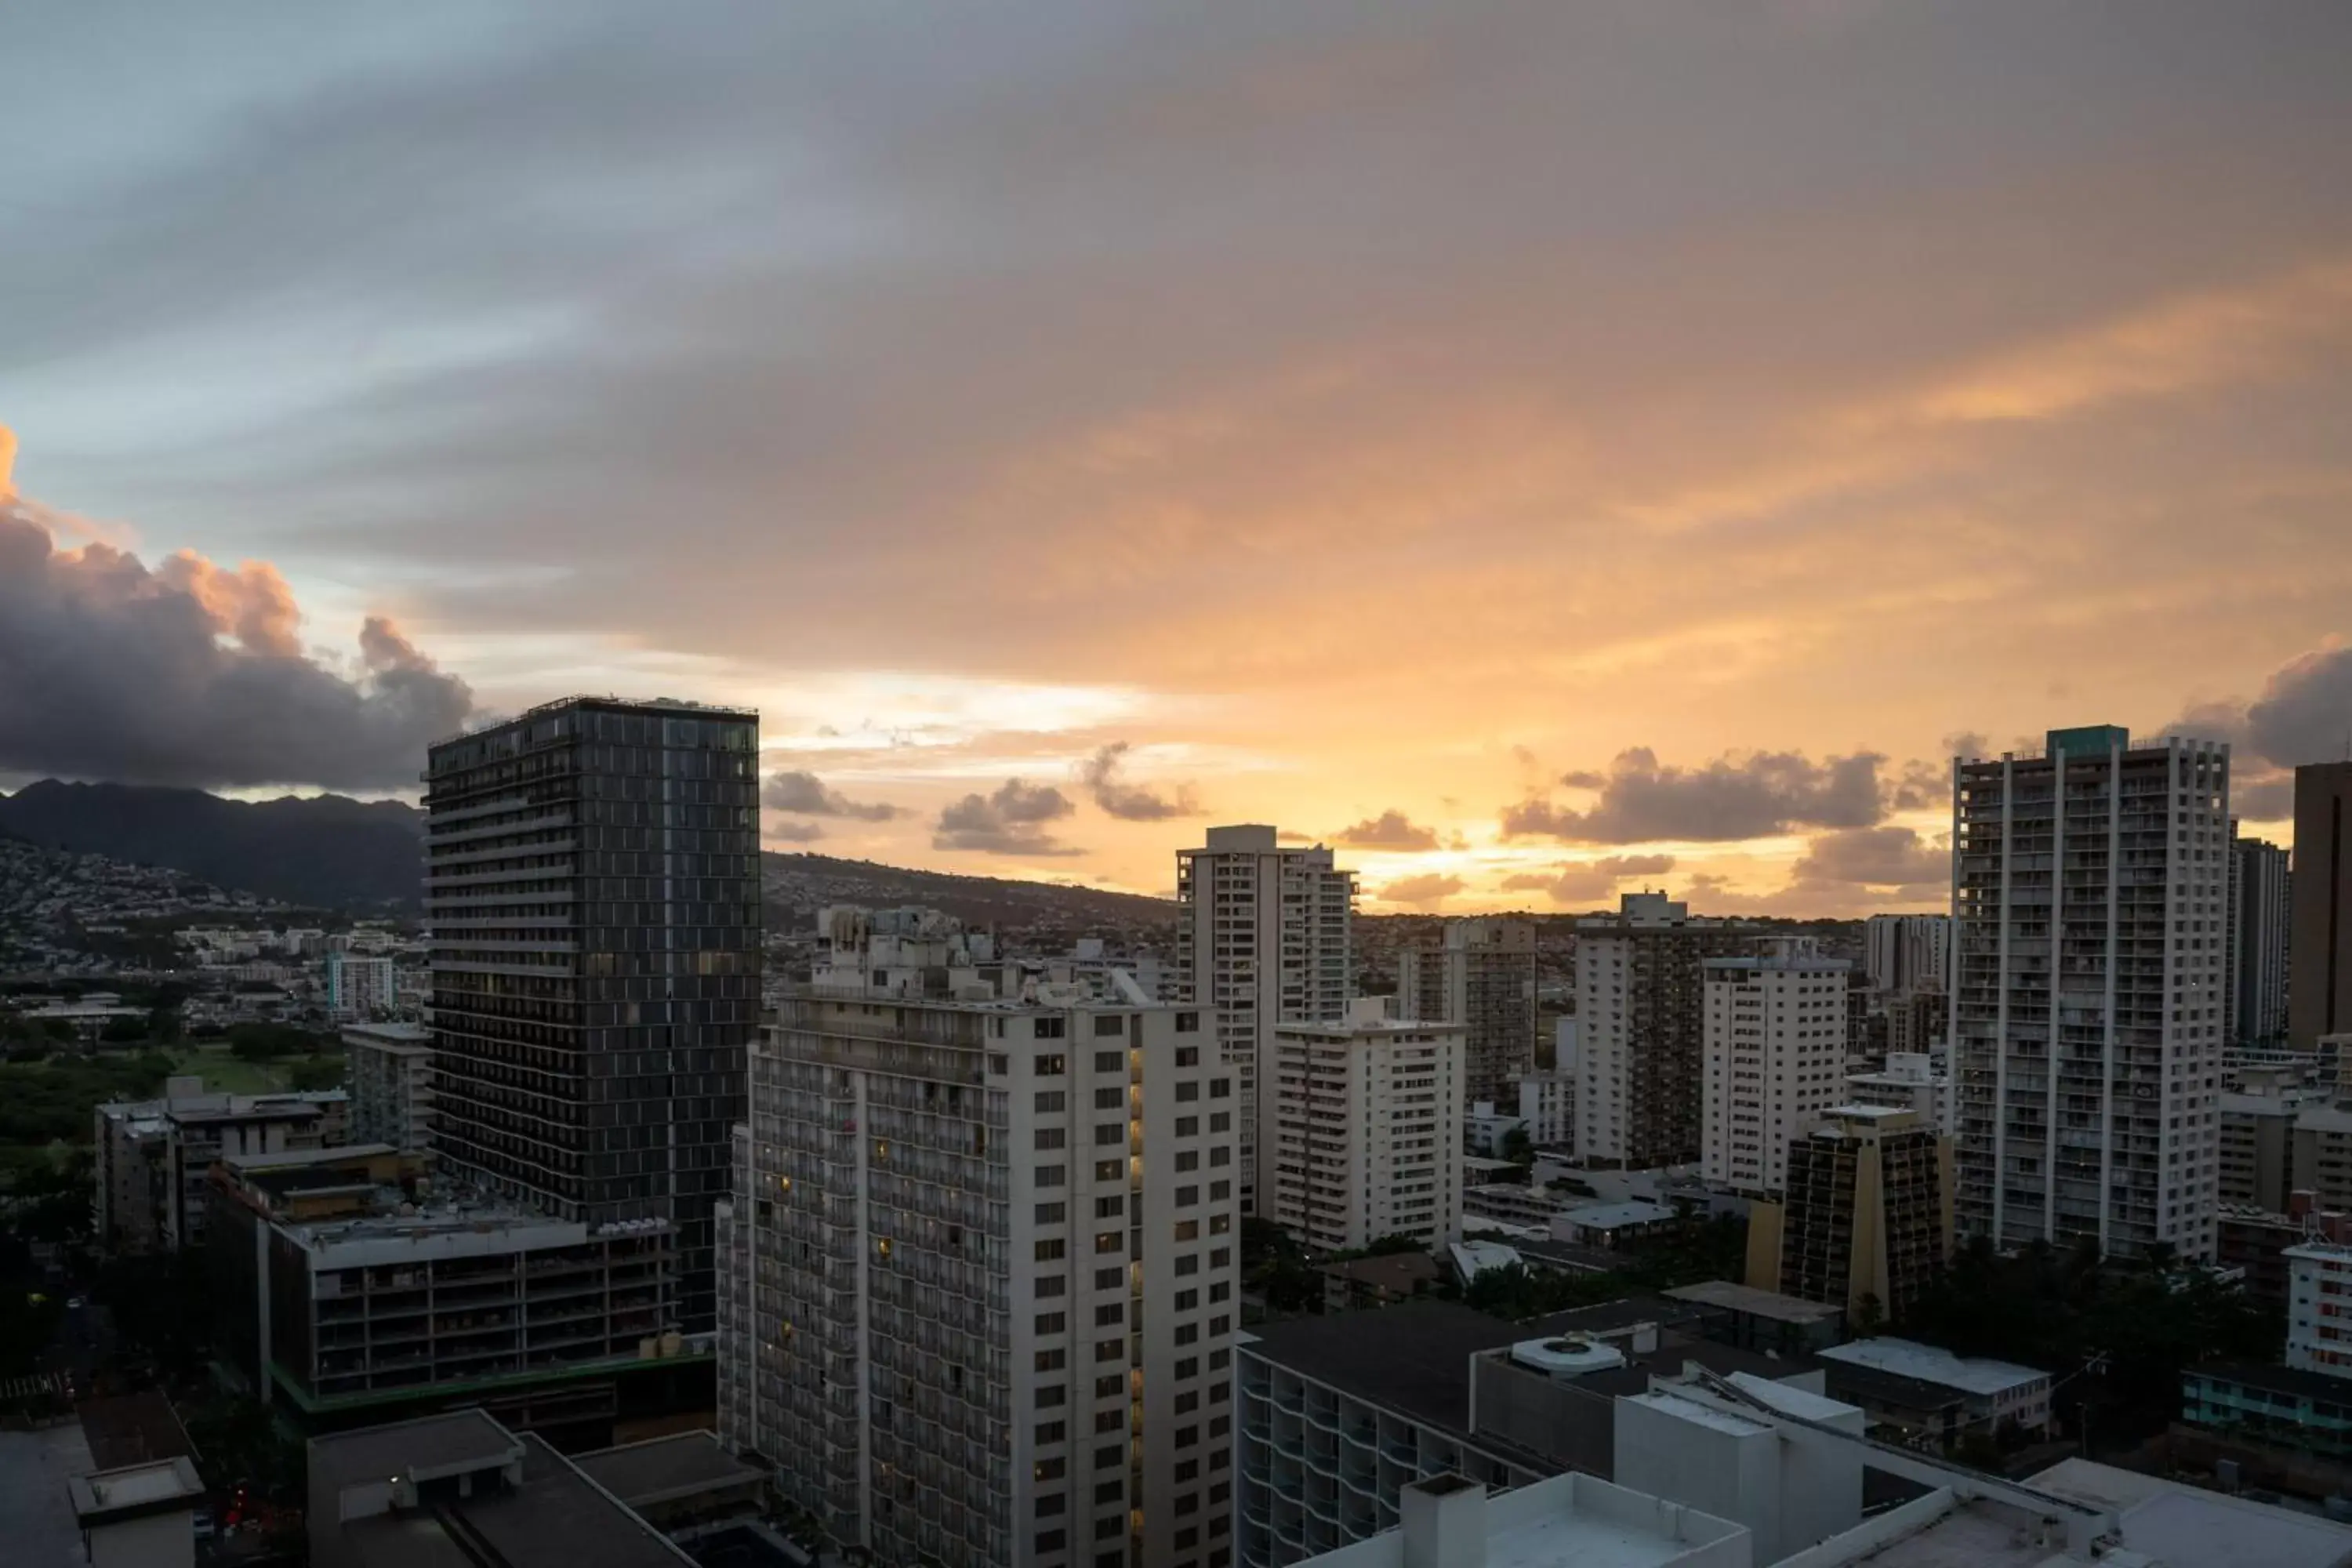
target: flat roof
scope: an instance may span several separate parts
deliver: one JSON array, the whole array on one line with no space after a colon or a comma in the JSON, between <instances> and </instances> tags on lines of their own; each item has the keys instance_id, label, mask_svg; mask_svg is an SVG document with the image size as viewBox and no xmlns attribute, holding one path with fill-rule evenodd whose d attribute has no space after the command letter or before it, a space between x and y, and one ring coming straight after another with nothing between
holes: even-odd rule
<instances>
[{"instance_id":1,"label":"flat roof","mask_svg":"<svg viewBox=\"0 0 2352 1568\"><path fill-rule=\"evenodd\" d=\"M180 1457L101 1471L70 1479L68 1486L76 1515L84 1528L154 1514L194 1510L205 1489L189 1459Z\"/></svg>"},{"instance_id":2,"label":"flat roof","mask_svg":"<svg viewBox=\"0 0 2352 1568\"><path fill-rule=\"evenodd\" d=\"M1638 1200L1597 1204L1565 1210L1559 1217L1569 1223L1584 1227L1611 1228L1629 1225L1655 1223L1675 1218L1677 1211L1671 1206Z\"/></svg>"},{"instance_id":3,"label":"flat roof","mask_svg":"<svg viewBox=\"0 0 2352 1568\"><path fill-rule=\"evenodd\" d=\"M577 1455L572 1461L599 1485L634 1509L763 1479L765 1473L727 1453L709 1430L697 1430Z\"/></svg>"},{"instance_id":4,"label":"flat roof","mask_svg":"<svg viewBox=\"0 0 2352 1568\"><path fill-rule=\"evenodd\" d=\"M2168 1568L2334 1568L2352 1559L2352 1529L2326 1519L2076 1458L2065 1459L2030 1479L2029 1486L2115 1512L2126 1547L2160 1560Z\"/></svg>"},{"instance_id":5,"label":"flat roof","mask_svg":"<svg viewBox=\"0 0 2352 1568\"><path fill-rule=\"evenodd\" d=\"M2051 1373L2021 1365L1984 1358L1963 1358L1948 1350L1899 1338L1880 1337L1824 1348L1817 1353L1824 1358L1980 1395L1992 1395L2050 1379Z\"/></svg>"},{"instance_id":6,"label":"flat roof","mask_svg":"<svg viewBox=\"0 0 2352 1568\"><path fill-rule=\"evenodd\" d=\"M1627 1396L1628 1402L1674 1415L1718 1432L1739 1436L1759 1435L1776 1429L1764 1424L1664 1392L1649 1392Z\"/></svg>"},{"instance_id":7,"label":"flat roof","mask_svg":"<svg viewBox=\"0 0 2352 1568\"><path fill-rule=\"evenodd\" d=\"M1774 1321L1811 1325L1842 1317L1843 1308L1725 1280L1711 1280L1664 1290L1663 1294L1676 1300L1714 1306Z\"/></svg>"},{"instance_id":8,"label":"flat roof","mask_svg":"<svg viewBox=\"0 0 2352 1568\"><path fill-rule=\"evenodd\" d=\"M2183 1369L2183 1376L2198 1376L2273 1392L2300 1395L2341 1405L2352 1405L2352 1379L2313 1370L2285 1366L2232 1363L2202 1364Z\"/></svg>"},{"instance_id":9,"label":"flat roof","mask_svg":"<svg viewBox=\"0 0 2352 1568\"><path fill-rule=\"evenodd\" d=\"M75 1410L96 1465L102 1469L111 1469L140 1463L194 1457L194 1450L174 1409L162 1392L149 1391L137 1394L85 1400Z\"/></svg>"},{"instance_id":10,"label":"flat roof","mask_svg":"<svg viewBox=\"0 0 2352 1568\"><path fill-rule=\"evenodd\" d=\"M674 1568L693 1560L613 1494L534 1434L523 1434L524 1477L521 1488L462 1505L466 1521L512 1568Z\"/></svg>"},{"instance_id":11,"label":"flat roof","mask_svg":"<svg viewBox=\"0 0 2352 1568\"><path fill-rule=\"evenodd\" d=\"M518 1439L484 1411L466 1409L310 1438L307 1456L313 1478L338 1490L357 1479L383 1478L414 1471L451 1473L509 1461Z\"/></svg>"}]
</instances>

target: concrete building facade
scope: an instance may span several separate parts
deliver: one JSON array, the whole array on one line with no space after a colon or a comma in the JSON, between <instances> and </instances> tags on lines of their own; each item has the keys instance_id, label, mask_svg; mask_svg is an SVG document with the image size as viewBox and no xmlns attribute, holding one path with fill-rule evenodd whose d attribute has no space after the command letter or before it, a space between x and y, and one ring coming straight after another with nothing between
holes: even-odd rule
<instances>
[{"instance_id":1,"label":"concrete building facade","mask_svg":"<svg viewBox=\"0 0 2352 1568\"><path fill-rule=\"evenodd\" d=\"M1906 1109L1849 1106L1833 1109L1790 1149L1783 1200L1750 1205L1747 1282L1756 1289L1842 1307L1853 1321L1873 1306L1880 1321L1900 1320L1925 1298L1950 1249L1952 1221L1949 1145L1941 1131Z\"/></svg>"},{"instance_id":2,"label":"concrete building facade","mask_svg":"<svg viewBox=\"0 0 2352 1568\"><path fill-rule=\"evenodd\" d=\"M1633 1170L1696 1163L1704 1152L1704 963L1710 958L1745 955L1754 949L1754 928L1690 917L1685 904L1646 892L1622 895L1617 916L1587 918L1578 922L1576 961L1579 1036L1576 1075L1576 1152L1580 1163Z\"/></svg>"},{"instance_id":3,"label":"concrete building facade","mask_svg":"<svg viewBox=\"0 0 2352 1568\"><path fill-rule=\"evenodd\" d=\"M1951 972L1951 918L1941 914L1878 914L1866 917L1864 940L1864 967L1869 989L1878 992L1948 992Z\"/></svg>"},{"instance_id":4,"label":"concrete building facade","mask_svg":"<svg viewBox=\"0 0 2352 1568\"><path fill-rule=\"evenodd\" d=\"M388 956L368 954L340 949L328 951L324 962L329 1016L338 1021L372 1018L394 1013L399 1003L394 959Z\"/></svg>"},{"instance_id":5,"label":"concrete building facade","mask_svg":"<svg viewBox=\"0 0 2352 1568\"><path fill-rule=\"evenodd\" d=\"M2063 1248L2087 1237L2106 1256L2128 1256L2163 1243L2189 1260L2212 1258L2219 1166L2216 1114L2227 1006L2224 991L2230 762L2227 745L2177 737L2135 744L2121 728L2052 731L2042 754L1956 763L1954 816L1957 973L1952 1036L1958 1226L2006 1247L2044 1238Z\"/></svg>"},{"instance_id":6,"label":"concrete building facade","mask_svg":"<svg viewBox=\"0 0 2352 1568\"><path fill-rule=\"evenodd\" d=\"M1407 1015L1423 1020L1458 1023L1465 1026L1465 1091L1470 1100L1507 1104L1517 1081L1535 1069L1537 1037L1537 928L1531 921L1486 917L1446 920L1433 938L1399 952L1399 1005Z\"/></svg>"},{"instance_id":7,"label":"concrete building facade","mask_svg":"<svg viewBox=\"0 0 2352 1568\"><path fill-rule=\"evenodd\" d=\"M1381 1237L1402 1233L1434 1247L1459 1236L1463 1207L1458 1131L1469 1108L1464 1098L1465 1025L1385 1018L1380 998L1358 999L1344 1023L1281 1023L1275 1030L1272 1072L1274 1121L1260 1163L1268 1197L1260 1211L1317 1249L1360 1248Z\"/></svg>"},{"instance_id":8,"label":"concrete building facade","mask_svg":"<svg viewBox=\"0 0 2352 1568\"><path fill-rule=\"evenodd\" d=\"M1821 957L1810 942L1788 940L1760 956L1707 959L1703 965L1703 1173L1709 1184L1762 1196L1777 1194L1783 1185L1790 1145L1844 1096L1849 961Z\"/></svg>"},{"instance_id":9,"label":"concrete building facade","mask_svg":"<svg viewBox=\"0 0 2352 1568\"><path fill-rule=\"evenodd\" d=\"M2306 765L2296 769L2289 971L2289 1040L2294 1049L2312 1050L2322 1037L2352 1030L2352 762Z\"/></svg>"},{"instance_id":10,"label":"concrete building facade","mask_svg":"<svg viewBox=\"0 0 2352 1568\"><path fill-rule=\"evenodd\" d=\"M712 1207L727 1192L730 1129L744 1116L745 1051L758 1021L762 961L757 714L691 704L572 698L430 748L425 776L427 917L431 929L436 1152L477 1184L591 1226L649 1217L672 1221L679 1239L684 1326L707 1331L713 1319Z\"/></svg>"},{"instance_id":11,"label":"concrete building facade","mask_svg":"<svg viewBox=\"0 0 2352 1568\"><path fill-rule=\"evenodd\" d=\"M2292 906L2290 859L2287 850L2262 839L2238 838L2232 844L2229 960L2231 1043L2253 1047L2284 1040L2288 1034L2289 962Z\"/></svg>"},{"instance_id":12,"label":"concrete building facade","mask_svg":"<svg viewBox=\"0 0 2352 1568\"><path fill-rule=\"evenodd\" d=\"M1177 1000L1197 1006L1214 1029L1217 1050L1236 1077L1241 1099L1240 1184L1244 1212L1259 1212L1256 1155L1260 1128L1271 1121L1271 1080L1259 1071L1277 1024L1293 1020L1328 1022L1343 1019L1354 991L1351 969L1355 874L1336 866L1328 847L1284 847L1272 826L1239 825L1209 828L1203 847L1178 851L1178 919L1173 986Z\"/></svg>"},{"instance_id":13,"label":"concrete building facade","mask_svg":"<svg viewBox=\"0 0 2352 1568\"><path fill-rule=\"evenodd\" d=\"M434 1099L432 1036L424 1026L405 1023L347 1024L341 1032L347 1058L346 1090L351 1098L351 1136L353 1142L381 1142L401 1150L420 1152L431 1148Z\"/></svg>"},{"instance_id":14,"label":"concrete building facade","mask_svg":"<svg viewBox=\"0 0 2352 1568\"><path fill-rule=\"evenodd\" d=\"M614 1221L595 1226L435 1191L426 1158L380 1144L226 1159L213 1171L208 1268L221 1352L267 1403L289 1405L313 1426L347 1421L352 1415L463 1401L498 1405L503 1418L607 1439L622 1405L614 1380L667 1367L687 1354L677 1324L675 1237L667 1220Z\"/></svg>"},{"instance_id":15,"label":"concrete building facade","mask_svg":"<svg viewBox=\"0 0 2352 1568\"><path fill-rule=\"evenodd\" d=\"M751 1052L751 1118L741 1144L748 1169L724 1219L742 1287L730 1286L721 1347L721 1439L779 1460L778 1484L835 1536L890 1562L932 1561L950 1568L1117 1563L1134 1568L1209 1568L1230 1559L1232 1522L1232 1338L1239 1315L1239 1086L1200 1009L1053 995L998 1001L836 997L814 990L785 996Z\"/></svg>"},{"instance_id":16,"label":"concrete building facade","mask_svg":"<svg viewBox=\"0 0 2352 1568\"><path fill-rule=\"evenodd\" d=\"M110 1250L131 1253L183 1250L203 1243L209 1208L209 1173L215 1162L226 1156L248 1156L337 1147L349 1142L349 1095L341 1089L250 1096L205 1092L200 1076L168 1079L163 1097L154 1100L104 1103L94 1111L94 1227L100 1244Z\"/></svg>"}]
</instances>

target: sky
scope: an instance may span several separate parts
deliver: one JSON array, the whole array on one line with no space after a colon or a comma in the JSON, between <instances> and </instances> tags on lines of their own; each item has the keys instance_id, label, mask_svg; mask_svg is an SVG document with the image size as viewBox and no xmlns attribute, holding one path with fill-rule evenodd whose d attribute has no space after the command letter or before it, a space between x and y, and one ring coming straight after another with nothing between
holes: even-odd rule
<instances>
[{"instance_id":1,"label":"sky","mask_svg":"<svg viewBox=\"0 0 2352 1568\"><path fill-rule=\"evenodd\" d=\"M0 213L0 785L51 776L411 796L430 739L575 690L757 705L772 847L1162 893L1207 823L1259 820L1341 847L1371 910L1587 910L1658 886L1711 910L1847 915L1945 904L1950 758L2034 744L2049 727L2104 722L2231 741L2246 831L2284 839L2289 767L2347 755L2352 723L2352 6L2310 3L1542 3L769 6L618 4L171 7L90 0L12 17Z\"/></svg>"}]
</instances>

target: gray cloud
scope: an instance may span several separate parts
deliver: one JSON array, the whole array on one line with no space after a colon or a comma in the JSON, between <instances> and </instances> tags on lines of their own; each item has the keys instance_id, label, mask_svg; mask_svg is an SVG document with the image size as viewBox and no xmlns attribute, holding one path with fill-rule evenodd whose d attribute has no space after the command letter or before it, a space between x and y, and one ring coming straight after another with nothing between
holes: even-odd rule
<instances>
[{"instance_id":1,"label":"gray cloud","mask_svg":"<svg viewBox=\"0 0 2352 1568\"><path fill-rule=\"evenodd\" d=\"M475 709L468 687L419 652L386 617L367 618L351 667L339 668L305 653L299 639L299 608L273 567L251 562L232 573L185 552L151 572L137 557L101 543L59 552L33 506L0 492L0 772L199 787L298 784L364 791L414 786L428 743L458 730Z\"/></svg>"},{"instance_id":2,"label":"gray cloud","mask_svg":"<svg viewBox=\"0 0 2352 1568\"><path fill-rule=\"evenodd\" d=\"M1762 752L1720 758L1698 769L1662 764L1648 747L1622 752L1600 785L1601 798L1590 810L1577 811L1537 797L1503 809L1501 823L1505 837L1548 837L1576 843L1624 844L1660 840L1728 841L1780 834L1799 826L1849 827L1874 826L1885 814L1878 770L1885 759L1875 752L1826 757L1817 763L1796 752Z\"/></svg>"},{"instance_id":3,"label":"gray cloud","mask_svg":"<svg viewBox=\"0 0 2352 1568\"><path fill-rule=\"evenodd\" d=\"M1124 758L1130 749L1129 742L1122 741L1104 744L1075 770L1077 782L1086 788L1097 805L1107 814L1122 820L1152 821L1198 815L1201 809L1191 786L1181 786L1171 795L1162 795L1145 785L1132 784L1119 776Z\"/></svg>"},{"instance_id":4,"label":"gray cloud","mask_svg":"<svg viewBox=\"0 0 2352 1568\"><path fill-rule=\"evenodd\" d=\"M901 808L886 803L854 801L824 784L814 773L803 771L782 771L769 776L761 795L762 805L772 810L799 815L840 817L874 822L888 821L903 814ZM772 836L783 836L771 828Z\"/></svg>"},{"instance_id":5,"label":"gray cloud","mask_svg":"<svg viewBox=\"0 0 2352 1568\"><path fill-rule=\"evenodd\" d=\"M1457 875L1425 873L1407 877L1383 885L1376 894L1382 902L1425 907L1433 906L1465 890L1465 884Z\"/></svg>"},{"instance_id":6,"label":"gray cloud","mask_svg":"<svg viewBox=\"0 0 2352 1568\"><path fill-rule=\"evenodd\" d=\"M2160 733L2229 742L2232 749L2231 809L2242 820L2264 822L2287 820L2293 816L2293 770L2299 765L2352 757L2352 647L2327 646L2297 656L2269 675L2260 696L2250 702L2229 700L2193 704Z\"/></svg>"},{"instance_id":7,"label":"gray cloud","mask_svg":"<svg viewBox=\"0 0 2352 1568\"><path fill-rule=\"evenodd\" d=\"M793 843L806 843L814 842L824 837L824 829L818 823L784 821L763 824L763 837L772 841Z\"/></svg>"},{"instance_id":8,"label":"gray cloud","mask_svg":"<svg viewBox=\"0 0 2352 1568\"><path fill-rule=\"evenodd\" d=\"M1331 837L1334 843L1353 847L1403 851L1434 850L1440 842L1435 830L1412 823L1402 811L1391 808L1375 817L1368 818L1339 830Z\"/></svg>"},{"instance_id":9,"label":"gray cloud","mask_svg":"<svg viewBox=\"0 0 2352 1568\"><path fill-rule=\"evenodd\" d=\"M1793 884L1860 884L1909 888L1948 887L1950 862L1948 850L1927 843L1914 829L1895 826L1847 829L1816 836L1792 870Z\"/></svg>"},{"instance_id":10,"label":"gray cloud","mask_svg":"<svg viewBox=\"0 0 2352 1568\"><path fill-rule=\"evenodd\" d=\"M1062 844L1045 830L1044 825L1074 813L1074 804L1057 789L1013 778L987 796L974 792L942 809L932 837L933 848L1021 857L1057 857L1079 854L1083 851Z\"/></svg>"},{"instance_id":11,"label":"gray cloud","mask_svg":"<svg viewBox=\"0 0 2352 1568\"><path fill-rule=\"evenodd\" d=\"M1605 857L1591 862L1564 864L1549 874L1518 874L1507 879L1502 885L1507 890L1542 890L1555 901L1564 904L1605 900L1613 895L1620 883L1629 879L1662 876L1675 868L1675 857L1663 854Z\"/></svg>"}]
</instances>

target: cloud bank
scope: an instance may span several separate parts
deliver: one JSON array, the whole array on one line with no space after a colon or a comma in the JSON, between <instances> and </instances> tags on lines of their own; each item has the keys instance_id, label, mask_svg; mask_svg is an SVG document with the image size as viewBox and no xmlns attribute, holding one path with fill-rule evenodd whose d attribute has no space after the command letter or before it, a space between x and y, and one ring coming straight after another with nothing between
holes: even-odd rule
<instances>
[{"instance_id":1,"label":"cloud bank","mask_svg":"<svg viewBox=\"0 0 2352 1568\"><path fill-rule=\"evenodd\" d=\"M1068 857L1084 851L1065 845L1045 830L1045 825L1073 814L1076 805L1057 789L1048 785L1030 784L1016 777L1010 779L991 795L970 794L941 810L931 841L935 849L1017 857Z\"/></svg>"},{"instance_id":2,"label":"cloud bank","mask_svg":"<svg viewBox=\"0 0 2352 1568\"><path fill-rule=\"evenodd\" d=\"M0 772L211 788L303 784L362 792L414 788L428 743L459 729L475 710L470 688L420 652L387 616L366 617L351 659L309 653L300 643L301 611L275 567L259 561L227 569L184 552L150 571L136 556L100 542L60 551L31 505L0 490Z\"/></svg>"},{"instance_id":3,"label":"cloud bank","mask_svg":"<svg viewBox=\"0 0 2352 1568\"><path fill-rule=\"evenodd\" d=\"M1780 835L1798 827L1854 827L1874 826L1885 815L1878 770L1885 759L1875 752L1828 757L1816 763L1798 752L1763 752L1723 757L1697 769L1661 763L1653 750L1643 746L1619 753L1607 775L1571 773L1563 781L1572 787L1599 790L1600 800L1589 809L1576 810L1538 796L1505 808L1500 820L1504 837L1547 837L1570 843L1628 844L1660 841L1723 842Z\"/></svg>"}]
</instances>

